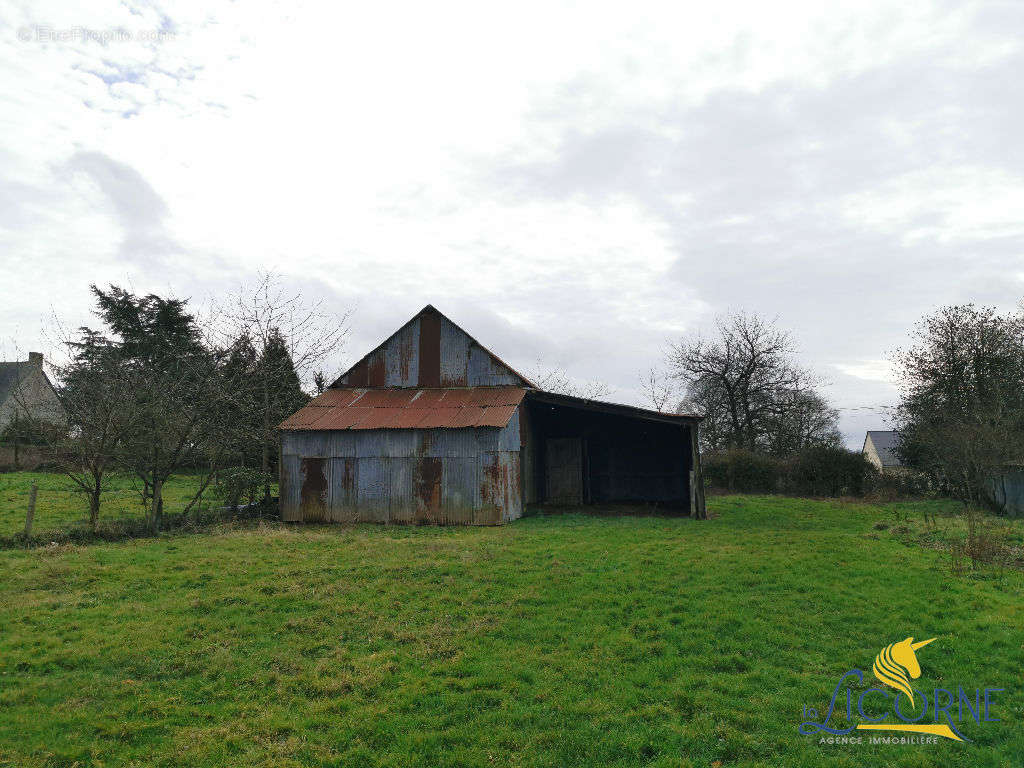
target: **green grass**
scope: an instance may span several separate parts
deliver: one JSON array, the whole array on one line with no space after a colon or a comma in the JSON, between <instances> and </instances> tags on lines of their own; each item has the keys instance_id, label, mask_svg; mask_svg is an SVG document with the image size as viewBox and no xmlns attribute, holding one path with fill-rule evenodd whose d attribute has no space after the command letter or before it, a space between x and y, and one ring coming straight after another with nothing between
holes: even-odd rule
<instances>
[{"instance_id":1,"label":"green grass","mask_svg":"<svg viewBox=\"0 0 1024 768\"><path fill-rule=\"evenodd\" d=\"M24 531L31 484L35 482L38 488L36 510L33 523L33 534L42 535L75 527L88 527L88 499L84 494L77 492L75 484L64 474L45 472L0 473L0 537L7 537ZM134 477L118 473L111 473L104 482L106 489L101 501L100 522L129 518L145 517L140 491L141 483ZM185 474L171 477L162 490L165 512L169 514L181 511L193 497L201 481L201 476ZM203 508L209 507L209 502L204 495Z\"/></svg>"},{"instance_id":2,"label":"green grass","mask_svg":"<svg viewBox=\"0 0 1024 768\"><path fill-rule=\"evenodd\" d=\"M874 525L893 516L893 508L784 498L731 496L711 498L714 520L540 514L501 528L348 527L260 525L110 544L0 551L0 765L277 766L647 765L658 766L1020 766L1024 748L1024 609L1022 572L950 578L943 553L906 544ZM804 705L824 709L840 675L855 666L867 670L882 646L909 636L939 639L921 651L921 688L1003 688L992 714L1002 722L962 725L970 744L826 746L796 732Z\"/></svg>"}]
</instances>

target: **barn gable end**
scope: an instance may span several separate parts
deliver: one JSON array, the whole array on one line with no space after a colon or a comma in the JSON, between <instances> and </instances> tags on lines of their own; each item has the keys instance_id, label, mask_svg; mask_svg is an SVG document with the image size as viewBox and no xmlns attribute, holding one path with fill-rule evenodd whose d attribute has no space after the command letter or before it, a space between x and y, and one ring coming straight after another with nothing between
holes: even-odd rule
<instances>
[{"instance_id":1,"label":"barn gable end","mask_svg":"<svg viewBox=\"0 0 1024 768\"><path fill-rule=\"evenodd\" d=\"M431 305L427 305L424 309L335 381L331 388L358 387L387 387L410 388L495 386L507 385L533 387L529 381L480 344L474 338Z\"/></svg>"}]
</instances>

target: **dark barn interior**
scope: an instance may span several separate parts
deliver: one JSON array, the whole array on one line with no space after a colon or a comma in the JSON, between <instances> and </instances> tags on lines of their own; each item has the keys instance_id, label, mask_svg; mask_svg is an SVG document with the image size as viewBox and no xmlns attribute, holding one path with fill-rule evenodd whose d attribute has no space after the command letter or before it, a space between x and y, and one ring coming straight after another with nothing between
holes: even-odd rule
<instances>
[{"instance_id":1,"label":"dark barn interior","mask_svg":"<svg viewBox=\"0 0 1024 768\"><path fill-rule=\"evenodd\" d=\"M686 418L531 390L522 409L524 497L528 503L577 504L624 502L654 503L688 513L694 501L691 497L693 459L694 421Z\"/></svg>"}]
</instances>

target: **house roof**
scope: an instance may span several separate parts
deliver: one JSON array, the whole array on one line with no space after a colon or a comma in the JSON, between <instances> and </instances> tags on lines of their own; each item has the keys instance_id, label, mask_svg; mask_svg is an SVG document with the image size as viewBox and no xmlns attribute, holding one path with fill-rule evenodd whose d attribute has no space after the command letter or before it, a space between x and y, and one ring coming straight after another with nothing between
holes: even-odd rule
<instances>
[{"instance_id":1,"label":"house roof","mask_svg":"<svg viewBox=\"0 0 1024 768\"><path fill-rule=\"evenodd\" d=\"M36 367L36 363L29 361L23 361L19 362L0 362L0 403L4 402L17 386L18 382L24 380Z\"/></svg>"},{"instance_id":2,"label":"house roof","mask_svg":"<svg viewBox=\"0 0 1024 768\"><path fill-rule=\"evenodd\" d=\"M435 428L502 427L507 425L526 392L525 388L506 386L415 389L382 389L348 388L328 389L280 425L280 429L297 431L316 430L424 429Z\"/></svg>"},{"instance_id":3,"label":"house roof","mask_svg":"<svg viewBox=\"0 0 1024 768\"><path fill-rule=\"evenodd\" d=\"M865 444L869 438L870 439L880 460L883 467L892 467L903 466L896 452L898 444L898 435L896 431L891 430L877 431L867 431L865 440Z\"/></svg>"}]
</instances>

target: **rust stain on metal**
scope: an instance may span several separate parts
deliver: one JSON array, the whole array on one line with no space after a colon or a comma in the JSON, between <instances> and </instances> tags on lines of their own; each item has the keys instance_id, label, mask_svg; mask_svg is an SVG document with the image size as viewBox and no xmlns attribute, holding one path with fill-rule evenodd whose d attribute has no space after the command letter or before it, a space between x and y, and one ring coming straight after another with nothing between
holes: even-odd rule
<instances>
[{"instance_id":1,"label":"rust stain on metal","mask_svg":"<svg viewBox=\"0 0 1024 768\"><path fill-rule=\"evenodd\" d=\"M435 389L337 389L320 396L281 424L283 430L315 430L319 431L381 429L503 427L509 423L527 390L516 387L487 387L483 388Z\"/></svg>"},{"instance_id":2,"label":"rust stain on metal","mask_svg":"<svg viewBox=\"0 0 1024 768\"><path fill-rule=\"evenodd\" d=\"M413 480L413 487L416 506L415 522L442 522L442 459L438 457L421 457L416 461Z\"/></svg>"},{"instance_id":3,"label":"rust stain on metal","mask_svg":"<svg viewBox=\"0 0 1024 768\"><path fill-rule=\"evenodd\" d=\"M371 355L367 360L367 385L371 387L384 387L386 384L386 367L384 351L380 350Z\"/></svg>"},{"instance_id":4,"label":"rust stain on metal","mask_svg":"<svg viewBox=\"0 0 1024 768\"><path fill-rule=\"evenodd\" d=\"M327 483L325 469L326 460L322 458L303 458L301 462L302 482L300 493L300 501L301 519L307 521L315 521L326 520L327 514Z\"/></svg>"},{"instance_id":5,"label":"rust stain on metal","mask_svg":"<svg viewBox=\"0 0 1024 768\"><path fill-rule=\"evenodd\" d=\"M413 354L413 343L411 335L407 335L401 341L399 347L399 374L401 382L405 383L410 381L410 367Z\"/></svg>"},{"instance_id":6,"label":"rust stain on metal","mask_svg":"<svg viewBox=\"0 0 1024 768\"><path fill-rule=\"evenodd\" d=\"M420 318L418 386L423 387L440 387L440 349L441 327L440 317L435 312L424 312Z\"/></svg>"},{"instance_id":7,"label":"rust stain on metal","mask_svg":"<svg viewBox=\"0 0 1024 768\"><path fill-rule=\"evenodd\" d=\"M367 376L367 367L365 358L355 365L348 373L346 379L346 383L352 387L364 387L368 385Z\"/></svg>"}]
</instances>

